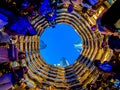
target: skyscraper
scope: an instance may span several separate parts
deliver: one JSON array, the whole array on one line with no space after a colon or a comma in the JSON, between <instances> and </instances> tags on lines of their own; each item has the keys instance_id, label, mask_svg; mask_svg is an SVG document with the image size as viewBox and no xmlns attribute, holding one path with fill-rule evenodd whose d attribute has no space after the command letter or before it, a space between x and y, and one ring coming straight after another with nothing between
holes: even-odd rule
<instances>
[{"instance_id":1,"label":"skyscraper","mask_svg":"<svg viewBox=\"0 0 120 90\"><path fill-rule=\"evenodd\" d=\"M43 49L45 49L47 46L42 39L41 41L40 39L40 50Z\"/></svg>"},{"instance_id":2,"label":"skyscraper","mask_svg":"<svg viewBox=\"0 0 120 90\"><path fill-rule=\"evenodd\" d=\"M64 67L69 66L69 63L67 59L63 57L60 59L60 67Z\"/></svg>"},{"instance_id":3,"label":"skyscraper","mask_svg":"<svg viewBox=\"0 0 120 90\"><path fill-rule=\"evenodd\" d=\"M82 48L82 40L80 38L79 41L78 39L74 45L74 48L79 52L81 52Z\"/></svg>"}]
</instances>

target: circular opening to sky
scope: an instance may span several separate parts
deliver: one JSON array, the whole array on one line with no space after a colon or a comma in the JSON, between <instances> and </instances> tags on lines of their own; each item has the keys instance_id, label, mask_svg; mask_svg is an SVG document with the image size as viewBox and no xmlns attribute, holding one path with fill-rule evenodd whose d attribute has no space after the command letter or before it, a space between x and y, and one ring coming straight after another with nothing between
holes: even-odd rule
<instances>
[{"instance_id":1,"label":"circular opening to sky","mask_svg":"<svg viewBox=\"0 0 120 90\"><path fill-rule=\"evenodd\" d=\"M79 35L74 29L73 27L67 24L56 24L55 28L50 27L45 29L41 36L40 37L40 53L41 57L45 60L46 63L56 66L61 67L65 67L70 65L74 63L80 54L82 50L82 39Z\"/></svg>"}]
</instances>

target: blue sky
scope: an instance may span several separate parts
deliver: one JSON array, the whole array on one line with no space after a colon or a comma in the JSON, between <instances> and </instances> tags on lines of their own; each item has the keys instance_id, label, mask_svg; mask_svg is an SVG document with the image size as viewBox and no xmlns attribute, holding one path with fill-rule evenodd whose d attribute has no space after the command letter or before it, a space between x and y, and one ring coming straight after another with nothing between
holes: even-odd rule
<instances>
[{"instance_id":1,"label":"blue sky","mask_svg":"<svg viewBox=\"0 0 120 90\"><path fill-rule=\"evenodd\" d=\"M42 57L45 61L46 62L49 64L53 65L55 64L59 64L60 62L60 60L63 56L64 57L68 60L69 64L73 64L76 59L77 59L80 54L81 51L78 51L74 46L75 43L79 41L77 40L81 40L80 36L76 33L73 27L67 24L57 24L55 27L55 28L50 27L45 29L45 30L42 34L40 38L40 40L43 40L46 45L47 43L47 47L44 49L40 50L40 53Z\"/></svg>"}]
</instances>

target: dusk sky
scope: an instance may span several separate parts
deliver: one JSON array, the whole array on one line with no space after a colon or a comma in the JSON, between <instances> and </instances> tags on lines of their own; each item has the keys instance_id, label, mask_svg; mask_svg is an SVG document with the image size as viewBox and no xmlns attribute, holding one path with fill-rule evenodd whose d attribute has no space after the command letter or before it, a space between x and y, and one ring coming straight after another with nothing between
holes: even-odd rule
<instances>
[{"instance_id":1,"label":"dusk sky","mask_svg":"<svg viewBox=\"0 0 120 90\"><path fill-rule=\"evenodd\" d=\"M78 57L79 56L81 51L78 51L74 46L74 44L80 40L81 40L82 43L82 41L80 37L75 31L73 27L67 24L57 24L55 27L55 28L50 27L45 29L45 30L41 36L41 39L39 40L43 40L46 45L47 43L47 47L44 49L40 50L40 53L42 57L45 61L46 62L49 64L53 65L56 64L56 65L60 63L60 59L63 57L67 59L70 65L74 63L74 62Z\"/></svg>"}]
</instances>

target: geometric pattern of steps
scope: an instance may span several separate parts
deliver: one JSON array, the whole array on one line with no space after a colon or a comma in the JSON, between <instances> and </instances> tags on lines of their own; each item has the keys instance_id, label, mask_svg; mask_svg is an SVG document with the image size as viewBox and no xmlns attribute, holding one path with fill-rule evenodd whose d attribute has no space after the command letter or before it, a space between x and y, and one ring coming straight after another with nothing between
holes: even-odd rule
<instances>
[{"instance_id":1,"label":"geometric pattern of steps","mask_svg":"<svg viewBox=\"0 0 120 90\"><path fill-rule=\"evenodd\" d=\"M63 23L71 25L75 30L82 38L83 42L83 49L77 60L71 65L67 67L63 68L56 67L48 64L41 58L40 53L40 36L44 30L46 28L50 26L48 22L45 19L45 17L36 16L31 22L32 25L36 28L37 34L36 36L19 36L18 38L17 47L21 50L25 51L27 57L23 61L23 65L27 66L28 70L29 77L36 83L40 85L44 85L42 86L47 89L44 90L48 90L49 85L50 86L54 86L55 88L55 90L65 90L82 85L83 85L84 88L88 83L95 82L95 81L99 75L99 73L94 66L92 62L96 59L104 60L102 61L109 59L109 58L111 54L111 50L107 47L104 49L101 48L102 39L103 39L101 34L100 34L98 30L94 32L92 31L91 30L91 26L95 24L95 18L88 16L90 15L84 14L84 15L79 11L75 8L75 9L72 13L68 13L65 5L63 4L61 4L58 6L57 13L56 23Z\"/></svg>"}]
</instances>

